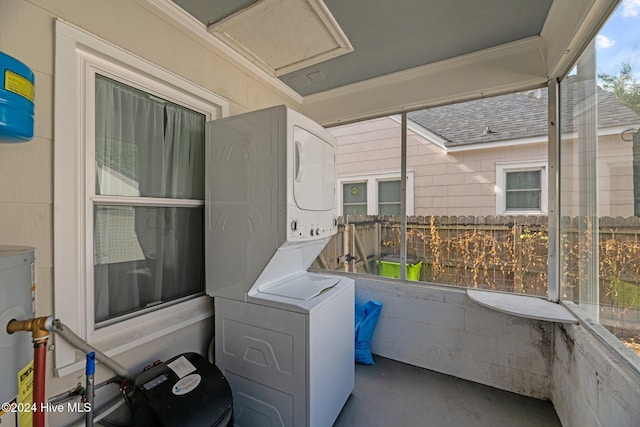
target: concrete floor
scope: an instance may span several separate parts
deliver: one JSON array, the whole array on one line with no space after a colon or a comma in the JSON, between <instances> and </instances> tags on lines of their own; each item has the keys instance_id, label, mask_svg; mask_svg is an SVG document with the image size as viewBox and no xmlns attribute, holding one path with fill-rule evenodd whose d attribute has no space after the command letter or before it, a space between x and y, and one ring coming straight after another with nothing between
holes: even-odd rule
<instances>
[{"instance_id":1,"label":"concrete floor","mask_svg":"<svg viewBox=\"0 0 640 427\"><path fill-rule=\"evenodd\" d=\"M478 426L497 427L562 427L551 402L530 398L383 358L374 355L375 365L356 365L355 388L333 427L367 427L390 426L415 427L474 427Z\"/></svg>"}]
</instances>

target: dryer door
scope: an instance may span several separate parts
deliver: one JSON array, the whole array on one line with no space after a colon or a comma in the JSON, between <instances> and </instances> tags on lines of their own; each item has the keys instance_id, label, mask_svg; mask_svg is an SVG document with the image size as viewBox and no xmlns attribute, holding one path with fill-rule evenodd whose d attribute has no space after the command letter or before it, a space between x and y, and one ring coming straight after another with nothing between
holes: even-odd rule
<instances>
[{"instance_id":1,"label":"dryer door","mask_svg":"<svg viewBox=\"0 0 640 427\"><path fill-rule=\"evenodd\" d=\"M335 204L335 188L336 184L335 171L335 147L328 141L323 140L312 133L298 126L294 126L294 145L293 149L294 161L294 177L293 185L294 197L297 207L304 210L321 211L327 211L333 209Z\"/></svg>"}]
</instances>

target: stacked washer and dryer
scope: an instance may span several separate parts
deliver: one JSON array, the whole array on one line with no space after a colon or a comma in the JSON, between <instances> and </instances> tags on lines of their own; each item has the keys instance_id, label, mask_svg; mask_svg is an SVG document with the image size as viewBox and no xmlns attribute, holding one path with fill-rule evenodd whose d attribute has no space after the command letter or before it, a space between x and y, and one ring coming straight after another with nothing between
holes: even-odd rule
<instances>
[{"instance_id":1,"label":"stacked washer and dryer","mask_svg":"<svg viewBox=\"0 0 640 427\"><path fill-rule=\"evenodd\" d=\"M335 139L325 128L283 105L207 123L206 166L206 292L215 298L215 361L231 385L236 426L247 427L272 426L303 427L327 427L333 424L354 387L354 281L346 277L312 273L306 271L337 230L336 205Z\"/></svg>"}]
</instances>

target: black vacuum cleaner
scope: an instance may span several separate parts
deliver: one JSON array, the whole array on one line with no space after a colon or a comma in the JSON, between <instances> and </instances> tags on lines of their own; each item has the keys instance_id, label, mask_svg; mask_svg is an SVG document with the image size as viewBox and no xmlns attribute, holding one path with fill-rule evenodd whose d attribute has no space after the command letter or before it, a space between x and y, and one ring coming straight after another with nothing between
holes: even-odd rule
<instances>
[{"instance_id":1,"label":"black vacuum cleaner","mask_svg":"<svg viewBox=\"0 0 640 427\"><path fill-rule=\"evenodd\" d=\"M197 353L184 353L164 362L159 362L142 372L136 377L128 394L131 405L131 423L133 427L173 427L177 426L194 427L233 427L233 414L232 393L229 385L219 369Z\"/></svg>"}]
</instances>

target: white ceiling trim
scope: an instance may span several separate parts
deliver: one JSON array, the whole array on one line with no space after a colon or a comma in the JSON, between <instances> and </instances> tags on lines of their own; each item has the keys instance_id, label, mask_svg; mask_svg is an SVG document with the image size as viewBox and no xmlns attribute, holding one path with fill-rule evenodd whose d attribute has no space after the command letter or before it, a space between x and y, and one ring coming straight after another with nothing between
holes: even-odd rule
<instances>
[{"instance_id":1,"label":"white ceiling trim","mask_svg":"<svg viewBox=\"0 0 640 427\"><path fill-rule=\"evenodd\" d=\"M304 97L303 112L325 126L337 125L371 118L396 114L401 111L408 111L540 87L547 83L544 40L537 36L462 56L376 78Z\"/></svg>"},{"instance_id":2,"label":"white ceiling trim","mask_svg":"<svg viewBox=\"0 0 640 427\"><path fill-rule=\"evenodd\" d=\"M322 0L259 0L249 6L209 26L208 31L237 52L262 68L272 76L277 77L353 51L353 47L329 10Z\"/></svg>"},{"instance_id":3,"label":"white ceiling trim","mask_svg":"<svg viewBox=\"0 0 640 427\"><path fill-rule=\"evenodd\" d=\"M359 92L366 91L391 84L412 80L427 75L435 74L455 69L471 67L479 63L508 56L514 53L533 50L539 51L540 59L545 59L545 47L541 37L535 36L513 42L445 60L374 78L365 81L344 86L319 93L305 96L305 102L315 102L336 97L336 96L351 95Z\"/></svg>"},{"instance_id":4,"label":"white ceiling trim","mask_svg":"<svg viewBox=\"0 0 640 427\"><path fill-rule=\"evenodd\" d=\"M207 43L225 54L244 68L251 72L257 77L277 90L287 96L288 96L298 103L302 103L303 99L301 95L254 63L249 60L245 57L219 39L208 32L206 26L185 11L170 0L143 0L161 13L170 20L178 24L182 29L195 35Z\"/></svg>"}]
</instances>

